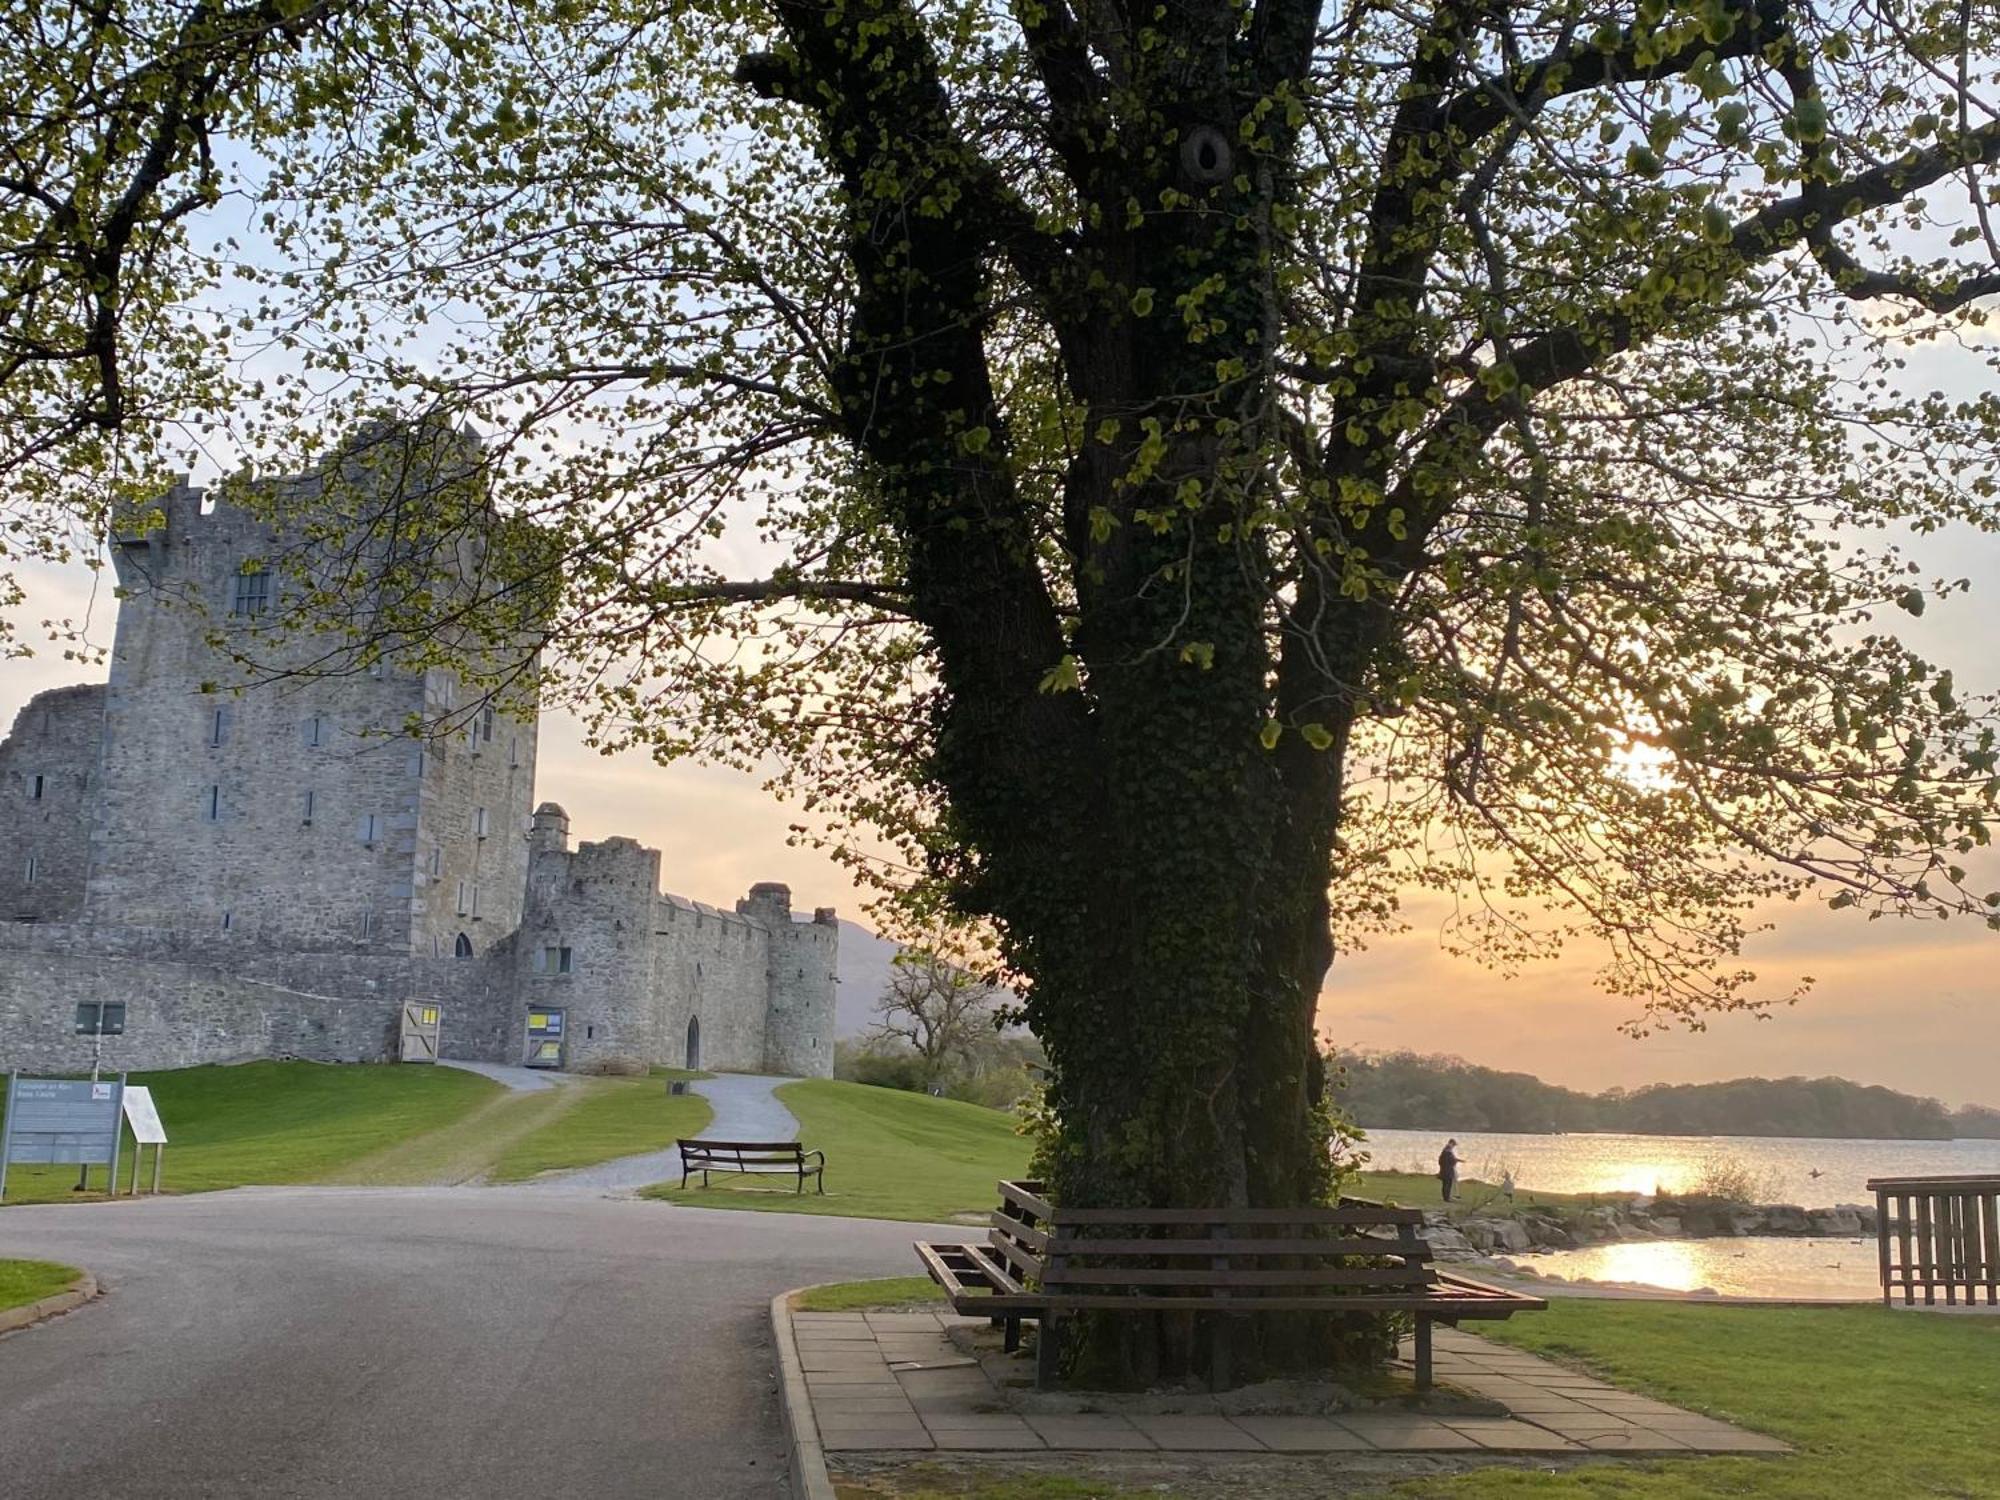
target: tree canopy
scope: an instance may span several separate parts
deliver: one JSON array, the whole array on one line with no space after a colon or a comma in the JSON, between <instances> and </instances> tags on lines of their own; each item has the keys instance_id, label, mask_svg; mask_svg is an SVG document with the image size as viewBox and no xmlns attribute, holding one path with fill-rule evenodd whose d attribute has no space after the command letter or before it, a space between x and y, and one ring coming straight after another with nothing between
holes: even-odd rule
<instances>
[{"instance_id":1,"label":"tree canopy","mask_svg":"<svg viewBox=\"0 0 2000 1500\"><path fill-rule=\"evenodd\" d=\"M1978 868L2000 782L1991 707L1906 646L1895 625L1962 581L1921 575L1899 541L1955 525L1990 529L2000 397L1941 387L1930 354L1992 360L2000 13L1958 0L1159 0L463 1L409 9L360 1L312 15L255 69L217 72L243 195L233 246L135 264L120 286L128 354L163 320L190 349L115 424L156 460L199 440L275 465L382 411L475 423L498 502L550 539L524 554L564 590L546 625L549 697L583 705L604 740L772 768L828 838L928 918L944 907L987 928L1054 1068L1060 1190L1101 1201L1292 1202L1326 1190L1325 1101L1312 1019L1333 948L1394 920L1398 892L1429 885L1460 898L1452 940L1499 963L1589 938L1642 1025L1764 1002L1739 953L1770 901L1811 889L1862 912L1996 918ZM107 183L157 123L178 152L147 210L182 244L177 179L210 196L208 114L159 86L111 155L61 137L8 184L9 243L29 243L51 196L68 243L110 245L122 220L104 195L42 190L50 160L85 161ZM29 119L115 115L103 60L51 30L27 36ZM121 447L93 437L8 501L43 536L95 496ZM8 375L10 421L104 428L102 370L85 394ZM74 12L164 39L212 8L161 3ZM4 330L39 329L32 254L15 253ZM385 523L421 535L445 524L417 505ZM69 303L102 299L86 271Z\"/></svg>"}]
</instances>

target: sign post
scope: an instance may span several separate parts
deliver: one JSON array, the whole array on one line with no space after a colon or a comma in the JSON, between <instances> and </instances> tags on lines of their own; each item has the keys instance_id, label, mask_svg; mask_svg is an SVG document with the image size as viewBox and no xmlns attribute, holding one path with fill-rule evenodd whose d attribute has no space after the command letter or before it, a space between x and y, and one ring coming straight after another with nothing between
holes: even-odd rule
<instances>
[{"instance_id":1,"label":"sign post","mask_svg":"<svg viewBox=\"0 0 2000 1500\"><path fill-rule=\"evenodd\" d=\"M153 1179L153 1193L159 1194L163 1153L168 1138L148 1086L128 1086L124 1091L122 1101L124 1118L131 1128L135 1148L132 1171L131 1195L135 1197L139 1194L140 1167L144 1157L144 1146L150 1144L155 1147Z\"/></svg>"},{"instance_id":2,"label":"sign post","mask_svg":"<svg viewBox=\"0 0 2000 1500\"><path fill-rule=\"evenodd\" d=\"M0 1135L0 1198L4 1197L7 1170L10 1164L50 1164L107 1165L111 1194L116 1195L125 1078L121 1074L116 1082L22 1078L17 1074L9 1079L7 1117Z\"/></svg>"}]
</instances>

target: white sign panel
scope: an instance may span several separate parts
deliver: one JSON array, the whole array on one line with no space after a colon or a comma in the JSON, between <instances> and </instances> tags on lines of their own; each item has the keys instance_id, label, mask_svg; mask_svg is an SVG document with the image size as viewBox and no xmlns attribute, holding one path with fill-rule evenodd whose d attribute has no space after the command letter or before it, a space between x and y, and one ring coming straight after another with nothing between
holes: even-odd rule
<instances>
[{"instance_id":1,"label":"white sign panel","mask_svg":"<svg viewBox=\"0 0 2000 1500\"><path fill-rule=\"evenodd\" d=\"M127 1086L123 1092L124 1115L131 1128L136 1144L163 1145L168 1143L168 1138L149 1088L145 1086Z\"/></svg>"}]
</instances>

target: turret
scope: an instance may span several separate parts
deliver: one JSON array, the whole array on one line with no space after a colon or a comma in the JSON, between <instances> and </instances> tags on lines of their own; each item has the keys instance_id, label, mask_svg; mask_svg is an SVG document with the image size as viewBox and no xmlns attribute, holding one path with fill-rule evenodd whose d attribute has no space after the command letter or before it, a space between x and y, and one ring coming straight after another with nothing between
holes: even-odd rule
<instances>
[{"instance_id":1,"label":"turret","mask_svg":"<svg viewBox=\"0 0 2000 1500\"><path fill-rule=\"evenodd\" d=\"M570 822L566 811L559 805L551 801L540 804L532 815L529 838L531 854L568 852Z\"/></svg>"},{"instance_id":2,"label":"turret","mask_svg":"<svg viewBox=\"0 0 2000 1500\"><path fill-rule=\"evenodd\" d=\"M788 885L778 882L760 882L752 886L748 898L737 903L737 912L781 932L791 924L791 892Z\"/></svg>"}]
</instances>

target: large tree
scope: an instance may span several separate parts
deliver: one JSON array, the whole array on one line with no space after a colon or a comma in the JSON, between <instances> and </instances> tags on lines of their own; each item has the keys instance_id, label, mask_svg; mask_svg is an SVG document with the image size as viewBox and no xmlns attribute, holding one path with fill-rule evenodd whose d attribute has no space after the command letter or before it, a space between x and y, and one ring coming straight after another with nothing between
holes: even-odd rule
<instances>
[{"instance_id":1,"label":"large tree","mask_svg":"<svg viewBox=\"0 0 2000 1500\"><path fill-rule=\"evenodd\" d=\"M1737 957L1767 902L1811 888L1867 913L1988 914L1994 900L1970 884L1997 788L1988 709L1903 645L1887 622L1955 584L1921 577L1881 532L1989 525L2000 403L1933 390L1936 351L1975 338L2000 279L1992 206L2000 151L2000 16L1966 0L1392 0L1322 13L1317 0L740 0L698 8L616 0L464 0L335 28L258 115L260 247L231 273L263 287L242 322L279 348L212 405L231 439L258 456L382 405L475 419L501 503L547 526L565 601L548 619L552 692L593 706L604 739L776 767L822 831L930 919L940 904L990 930L1054 1068L1055 1191L1086 1204L1300 1204L1327 1189L1326 1093L1313 1022L1337 936L1392 921L1397 891L1428 884L1461 896L1455 938L1499 962L1589 936L1642 1024L1766 1002ZM1141 1339L1115 1353L1142 1374L1163 1352ZM436 518L399 506L380 524L419 532Z\"/></svg>"}]
</instances>

